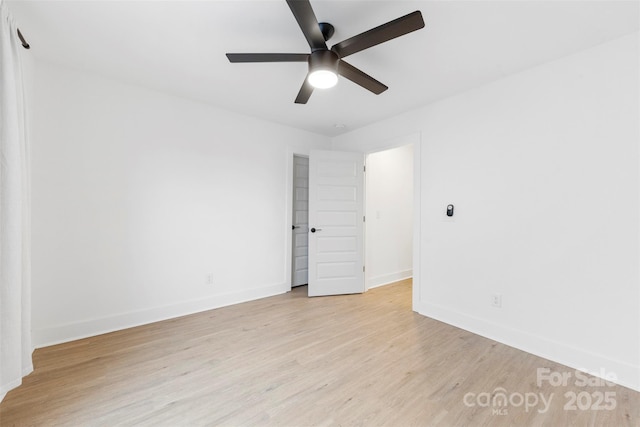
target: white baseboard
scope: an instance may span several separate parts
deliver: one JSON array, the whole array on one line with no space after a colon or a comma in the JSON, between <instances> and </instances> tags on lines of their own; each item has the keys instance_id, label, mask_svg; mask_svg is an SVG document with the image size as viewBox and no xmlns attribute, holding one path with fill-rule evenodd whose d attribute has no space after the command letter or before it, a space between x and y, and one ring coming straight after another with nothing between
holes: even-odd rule
<instances>
[{"instance_id":1,"label":"white baseboard","mask_svg":"<svg viewBox=\"0 0 640 427\"><path fill-rule=\"evenodd\" d=\"M383 275L367 278L367 289L369 289L394 283L401 280L407 279L412 277L413 273L412 268L407 270L401 271Z\"/></svg>"},{"instance_id":2,"label":"white baseboard","mask_svg":"<svg viewBox=\"0 0 640 427\"><path fill-rule=\"evenodd\" d=\"M200 299L187 301L166 306L156 307L99 318L33 330L33 341L36 348L57 344L151 323L218 308L284 293L290 290L285 284L280 284L248 289L242 291L216 295Z\"/></svg>"},{"instance_id":3,"label":"white baseboard","mask_svg":"<svg viewBox=\"0 0 640 427\"><path fill-rule=\"evenodd\" d=\"M490 339L535 355L602 378L603 374L614 373L617 379L615 383L640 392L640 367L623 361L616 360L559 342L542 337L452 310L448 308L423 302L416 304L418 313Z\"/></svg>"}]
</instances>

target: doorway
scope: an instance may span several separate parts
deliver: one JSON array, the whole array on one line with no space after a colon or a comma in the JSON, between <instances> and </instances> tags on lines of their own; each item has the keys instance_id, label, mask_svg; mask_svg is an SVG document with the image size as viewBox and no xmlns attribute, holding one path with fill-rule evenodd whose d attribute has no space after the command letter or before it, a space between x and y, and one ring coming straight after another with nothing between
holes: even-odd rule
<instances>
[{"instance_id":1,"label":"doorway","mask_svg":"<svg viewBox=\"0 0 640 427\"><path fill-rule=\"evenodd\" d=\"M414 143L401 146L367 154L366 162L365 211L366 218L365 227L365 290L413 277L414 202Z\"/></svg>"},{"instance_id":2,"label":"doorway","mask_svg":"<svg viewBox=\"0 0 640 427\"><path fill-rule=\"evenodd\" d=\"M417 311L420 306L422 297L421 270L421 220L422 216L421 189L421 136L419 131L390 139L371 142L368 149L361 146L346 144L344 148L353 152L360 152L363 156L367 156L401 147L412 146L413 163L408 165L413 177L413 195L412 218L407 222L412 228L412 262L404 267L398 263L396 269L389 269L385 272L375 268L375 256L369 258L369 265L366 265L367 281L363 280L363 286L364 290L394 282L400 280L406 276L412 276L412 302L413 310ZM294 157L301 157L308 161L308 152L298 152L290 150L286 153L287 175L286 182L287 204L285 223L286 227L285 262L285 274L288 291L293 287L293 263L294 251L292 225L294 225L293 206ZM384 223L388 213L385 209L370 209L366 223L368 225L375 220L378 215L376 211L380 210L380 222ZM308 231L306 237L299 238L298 244L307 243L307 248L298 250L297 255L307 254L307 275L308 273ZM367 247L369 254L373 254L375 249ZM385 240L378 238L378 243ZM372 242L375 237L369 237Z\"/></svg>"},{"instance_id":3,"label":"doorway","mask_svg":"<svg viewBox=\"0 0 640 427\"><path fill-rule=\"evenodd\" d=\"M292 201L292 234L291 287L296 287L308 284L308 233L309 179L309 158L304 156L294 155L293 160L293 178Z\"/></svg>"}]
</instances>

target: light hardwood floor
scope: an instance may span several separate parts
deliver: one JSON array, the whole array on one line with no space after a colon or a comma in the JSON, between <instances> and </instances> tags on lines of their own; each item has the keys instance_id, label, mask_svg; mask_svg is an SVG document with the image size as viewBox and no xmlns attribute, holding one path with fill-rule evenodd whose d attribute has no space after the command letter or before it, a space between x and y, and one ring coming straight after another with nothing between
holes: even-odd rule
<instances>
[{"instance_id":1,"label":"light hardwood floor","mask_svg":"<svg viewBox=\"0 0 640 427\"><path fill-rule=\"evenodd\" d=\"M287 294L36 350L34 356L35 370L19 388L9 393L0 407L0 426L97 426L276 425L280 426L329 425L423 425L466 426L471 425L640 426L640 393L618 386L576 386L574 370L411 312L411 281L404 281L357 295L307 299L305 287ZM566 386L553 387L546 382L540 387L535 383L537 368L573 375ZM614 410L578 409L578 405L595 404L606 391L615 401ZM503 392L512 400L505 405L484 405L488 396ZM576 410L565 410L573 392L580 399ZM520 396L533 404L535 394L540 402L534 407L520 406ZM551 404L545 412L540 394Z\"/></svg>"}]
</instances>

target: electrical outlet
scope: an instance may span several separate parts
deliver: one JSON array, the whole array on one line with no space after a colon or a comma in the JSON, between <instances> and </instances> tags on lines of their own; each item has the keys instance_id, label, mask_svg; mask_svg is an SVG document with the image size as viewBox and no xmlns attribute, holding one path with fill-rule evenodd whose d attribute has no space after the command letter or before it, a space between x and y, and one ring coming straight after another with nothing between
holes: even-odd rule
<instances>
[{"instance_id":1,"label":"electrical outlet","mask_svg":"<svg viewBox=\"0 0 640 427\"><path fill-rule=\"evenodd\" d=\"M493 307L500 308L502 307L502 295L500 294L493 294L492 297L491 304Z\"/></svg>"},{"instance_id":2,"label":"electrical outlet","mask_svg":"<svg viewBox=\"0 0 640 427\"><path fill-rule=\"evenodd\" d=\"M208 273L206 276L206 284L211 285L213 284L213 275L212 273Z\"/></svg>"}]
</instances>

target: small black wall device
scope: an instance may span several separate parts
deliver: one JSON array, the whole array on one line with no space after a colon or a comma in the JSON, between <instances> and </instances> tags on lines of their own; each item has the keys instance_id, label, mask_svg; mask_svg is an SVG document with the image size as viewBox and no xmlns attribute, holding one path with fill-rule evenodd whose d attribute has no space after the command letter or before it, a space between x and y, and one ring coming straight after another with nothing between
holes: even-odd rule
<instances>
[{"instance_id":1,"label":"small black wall device","mask_svg":"<svg viewBox=\"0 0 640 427\"><path fill-rule=\"evenodd\" d=\"M447 205L446 214L448 217L452 217L454 213L454 206L451 204Z\"/></svg>"}]
</instances>

